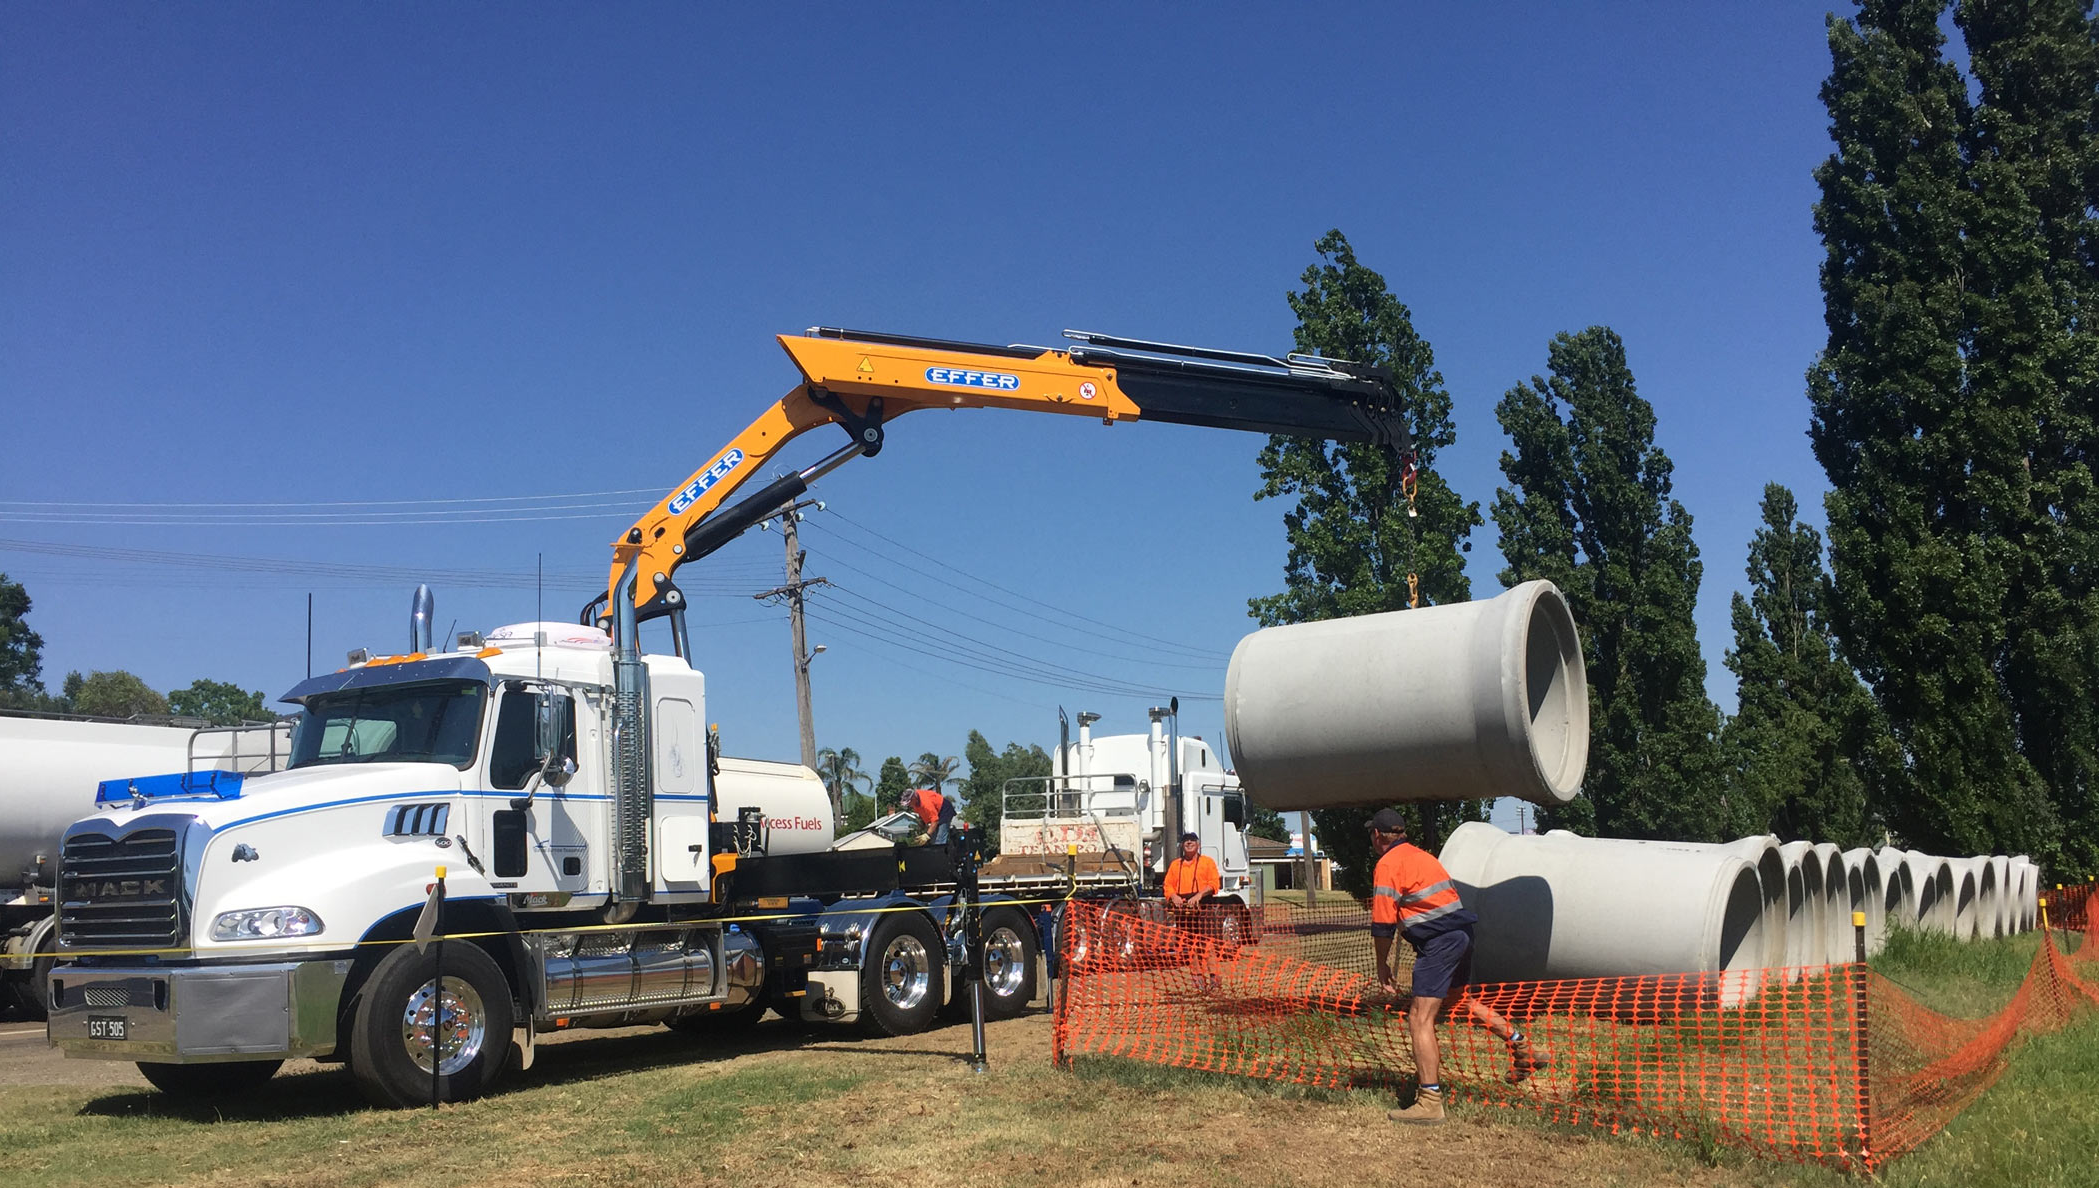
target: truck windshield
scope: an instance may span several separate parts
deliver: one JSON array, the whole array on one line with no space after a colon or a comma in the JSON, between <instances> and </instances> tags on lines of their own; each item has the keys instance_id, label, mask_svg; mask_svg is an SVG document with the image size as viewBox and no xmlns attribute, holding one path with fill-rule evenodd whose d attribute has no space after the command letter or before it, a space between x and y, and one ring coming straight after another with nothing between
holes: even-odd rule
<instances>
[{"instance_id":1,"label":"truck windshield","mask_svg":"<svg viewBox=\"0 0 2099 1188\"><path fill-rule=\"evenodd\" d=\"M439 682L346 691L309 699L293 733L291 769L326 764L378 762L441 762L463 769L471 765L476 754L486 690L480 683Z\"/></svg>"}]
</instances>

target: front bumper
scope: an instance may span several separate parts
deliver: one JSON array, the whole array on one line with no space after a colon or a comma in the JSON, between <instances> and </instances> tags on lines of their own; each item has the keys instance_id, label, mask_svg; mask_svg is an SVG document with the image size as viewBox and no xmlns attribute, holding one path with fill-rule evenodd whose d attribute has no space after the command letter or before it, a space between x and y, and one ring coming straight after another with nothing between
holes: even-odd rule
<instances>
[{"instance_id":1,"label":"front bumper","mask_svg":"<svg viewBox=\"0 0 2099 1188\"><path fill-rule=\"evenodd\" d=\"M60 966L52 971L47 1037L68 1056L167 1063L192 1063L324 1056L336 1048L339 1000L353 962L343 959L280 963L176 967L104 967ZM90 1020L122 1019L124 1039L90 1038Z\"/></svg>"}]
</instances>

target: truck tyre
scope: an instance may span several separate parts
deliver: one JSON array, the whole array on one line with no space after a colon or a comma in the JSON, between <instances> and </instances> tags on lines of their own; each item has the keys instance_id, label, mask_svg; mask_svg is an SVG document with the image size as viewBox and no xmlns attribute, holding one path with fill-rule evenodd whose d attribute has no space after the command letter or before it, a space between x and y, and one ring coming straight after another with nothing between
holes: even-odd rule
<instances>
[{"instance_id":1,"label":"truck tyre","mask_svg":"<svg viewBox=\"0 0 2099 1188\"><path fill-rule=\"evenodd\" d=\"M196 1099L212 1099L235 1096L258 1090L274 1076L283 1062L278 1060L185 1064L138 1062L139 1072L156 1088L172 1097Z\"/></svg>"},{"instance_id":2,"label":"truck tyre","mask_svg":"<svg viewBox=\"0 0 2099 1188\"><path fill-rule=\"evenodd\" d=\"M36 957L32 961L23 981L16 987L16 996L25 1018L31 1021L43 1021L48 1018L50 989L49 978L55 966L55 932L48 929L38 944Z\"/></svg>"},{"instance_id":3,"label":"truck tyre","mask_svg":"<svg viewBox=\"0 0 2099 1188\"><path fill-rule=\"evenodd\" d=\"M401 945L381 960L360 993L355 1007L349 1064L362 1092L374 1103L393 1108L430 1104L433 1090L430 1060L436 946L419 953L411 945ZM438 1097L444 1101L464 1101L482 1094L494 1081L505 1063L514 1024L511 990L501 969L485 951L468 942L444 945L442 1043Z\"/></svg>"},{"instance_id":4,"label":"truck tyre","mask_svg":"<svg viewBox=\"0 0 2099 1188\"><path fill-rule=\"evenodd\" d=\"M945 947L930 919L916 911L885 913L871 934L861 980L863 1002L861 1020L866 1029L878 1035L898 1036L922 1031L930 1025L943 1003Z\"/></svg>"},{"instance_id":5,"label":"truck tyre","mask_svg":"<svg viewBox=\"0 0 2099 1188\"><path fill-rule=\"evenodd\" d=\"M984 918L985 963L984 968L985 1009L987 1017L995 1019L1009 1018L1019 1014L1034 999L1036 992L1036 971L1039 948L1033 925L1023 914L1009 909L989 911ZM966 1017L970 1008L965 997L961 1003L961 1012Z\"/></svg>"}]
</instances>

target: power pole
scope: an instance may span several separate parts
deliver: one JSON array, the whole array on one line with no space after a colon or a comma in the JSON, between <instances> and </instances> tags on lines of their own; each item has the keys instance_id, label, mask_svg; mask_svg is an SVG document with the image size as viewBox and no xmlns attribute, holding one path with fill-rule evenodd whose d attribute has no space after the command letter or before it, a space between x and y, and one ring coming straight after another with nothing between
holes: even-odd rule
<instances>
[{"instance_id":1,"label":"power pole","mask_svg":"<svg viewBox=\"0 0 2099 1188\"><path fill-rule=\"evenodd\" d=\"M783 506L777 513L785 542L786 580L783 586L753 596L760 601L785 597L790 611L792 651L800 729L801 757L804 765L814 770L817 763L809 671L811 657L806 644L804 616L805 590L810 586L828 584L826 578L803 579L802 570L805 553L799 548L797 526L802 508L823 506L816 501L802 501ZM830 789L834 819L842 819L843 808L840 789Z\"/></svg>"}]
</instances>

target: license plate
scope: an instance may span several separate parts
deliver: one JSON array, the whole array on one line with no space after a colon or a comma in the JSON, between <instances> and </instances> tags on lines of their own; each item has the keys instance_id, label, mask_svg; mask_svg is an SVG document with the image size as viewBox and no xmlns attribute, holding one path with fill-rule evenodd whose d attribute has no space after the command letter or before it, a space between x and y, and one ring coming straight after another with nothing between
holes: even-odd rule
<instances>
[{"instance_id":1,"label":"license plate","mask_svg":"<svg viewBox=\"0 0 2099 1188\"><path fill-rule=\"evenodd\" d=\"M124 1040L128 1038L128 1020L121 1017L89 1017L87 1021L87 1037L93 1039Z\"/></svg>"}]
</instances>

